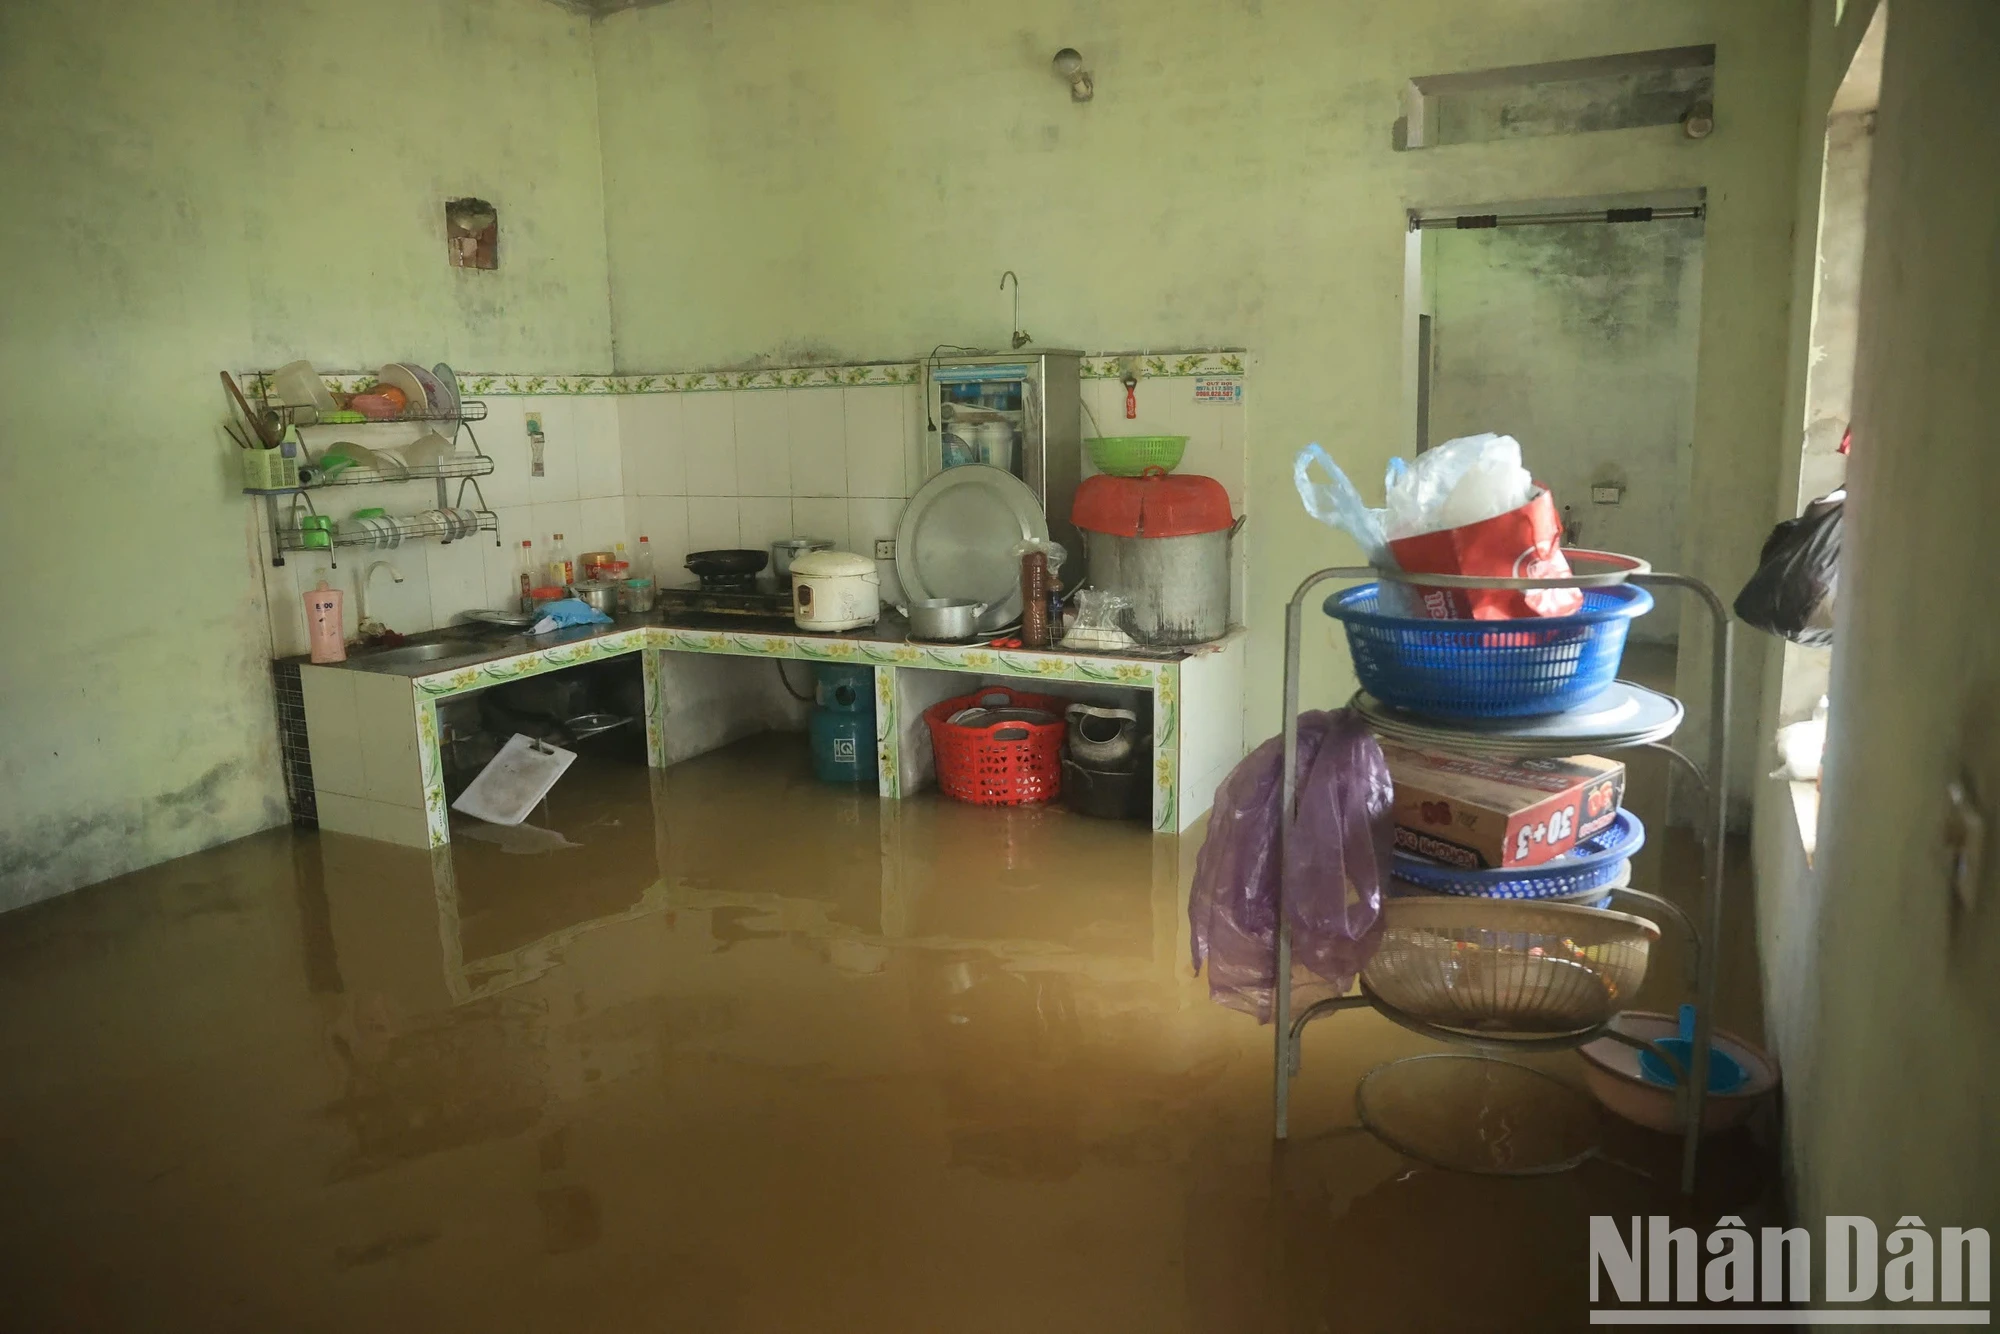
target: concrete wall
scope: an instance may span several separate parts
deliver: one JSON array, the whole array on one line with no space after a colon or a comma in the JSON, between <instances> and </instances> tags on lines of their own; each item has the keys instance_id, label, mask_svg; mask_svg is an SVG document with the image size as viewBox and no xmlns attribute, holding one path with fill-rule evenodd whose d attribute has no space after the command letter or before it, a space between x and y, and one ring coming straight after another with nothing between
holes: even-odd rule
<instances>
[{"instance_id":1,"label":"concrete wall","mask_svg":"<svg viewBox=\"0 0 2000 1334\"><path fill-rule=\"evenodd\" d=\"M798 0L688 1L610 17L596 26L615 333L621 368L922 355L940 342L1004 345L1012 306L998 279L1010 267L1022 277L1022 321L1044 344L1088 348L1244 345L1258 355L1246 502L1257 528L1248 610L1253 737L1275 730L1282 606L1298 575L1357 555L1347 540L1309 519L1291 493L1291 458L1306 441L1321 440L1371 490L1392 453L1406 452L1411 405L1402 388L1405 208L1706 186L1709 202L1688 535L1692 569L1733 591L1750 568L1773 506L1768 459L1779 417L1805 7L1797 3L1618 6L1554 0L1524 12L1453 0L1404 5L1203 3L1091 8L1034 0L995 10L971 1L828 6ZM1715 41L1718 130L1698 143L1669 126L1393 152L1390 138L1408 76ZM1307 699L1339 698L1349 686L1346 652L1311 635ZM1073 105L1048 60L1063 45L1080 48L1096 77L1096 101ZM1756 719L1754 677L1738 714L1745 731ZM1705 638L1683 634L1682 653L1702 664Z\"/></svg>"},{"instance_id":2,"label":"concrete wall","mask_svg":"<svg viewBox=\"0 0 2000 1334\"><path fill-rule=\"evenodd\" d=\"M248 505L237 493L216 371L304 356L329 367L371 366L404 356L476 366L606 369L610 353L590 45L584 21L538 0L361 0L258 6L211 0L152 6L105 0L23 0L0 7L0 161L16 186L0 216L0 507L0 564L9 571L7 631L0 658L0 909L250 832L284 818L268 674L269 641ZM500 205L502 268L495 274L452 272L444 263L442 200L477 193Z\"/></svg>"},{"instance_id":3,"label":"concrete wall","mask_svg":"<svg viewBox=\"0 0 2000 1334\"><path fill-rule=\"evenodd\" d=\"M1991 848L1971 911L1953 908L1941 831L1946 781L1967 777L1991 820L2000 796L2000 623L1993 615L1989 546L2000 459L1992 444L1992 388L2000 376L2000 101L2000 9L1979 0L1937 0L1890 7L1869 206L1860 327L1830 737L1817 867L1818 945L1806 993L1816 1017L1816 1043L1804 1054L1785 1053L1800 1213L1863 1213L1884 1221L1917 1213L1930 1225L1993 1226L2000 1197L2000 1092L2000 880Z\"/></svg>"},{"instance_id":4,"label":"concrete wall","mask_svg":"<svg viewBox=\"0 0 2000 1334\"><path fill-rule=\"evenodd\" d=\"M1788 782L1765 777L1777 763L1771 737L1780 720L1786 655L1784 642L1738 626L1738 640L1755 659L1762 686L1758 726L1739 738L1738 749L1756 760L1752 835L1759 950L1767 1034L1793 1089L1813 1087L1816 1081L1820 1025L1818 1001L1824 895L1810 863ZM1874 0L1850 0L1836 25L1834 0L1814 0L1807 34L1808 66L1799 116L1796 215L1802 220L1793 247L1783 413L1769 450L1776 470L1770 523L1798 514L1807 407L1807 380L1819 364L1813 350L1813 298L1817 283L1816 226L1822 212L1821 189L1829 110L1876 11ZM1788 1116L1795 1117L1800 1105L1796 1096L1788 1099Z\"/></svg>"},{"instance_id":5,"label":"concrete wall","mask_svg":"<svg viewBox=\"0 0 2000 1334\"><path fill-rule=\"evenodd\" d=\"M1516 435L1535 478L1550 487L1575 529L1574 544L1634 554L1662 569L1681 569L1695 402L1701 298L1702 222L1683 218L1640 225L1571 224L1425 233L1427 290L1433 318L1429 443L1489 430ZM1669 642L1678 637L1679 607L1668 606L1633 623L1632 637ZM1594 505L1590 488L1601 483L1624 488L1617 505Z\"/></svg>"}]
</instances>

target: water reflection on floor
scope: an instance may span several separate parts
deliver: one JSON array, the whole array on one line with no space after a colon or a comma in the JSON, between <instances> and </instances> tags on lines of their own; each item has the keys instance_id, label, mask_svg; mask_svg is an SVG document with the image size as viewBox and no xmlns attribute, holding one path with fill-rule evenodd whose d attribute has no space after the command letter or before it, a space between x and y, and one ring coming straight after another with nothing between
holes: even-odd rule
<instances>
[{"instance_id":1,"label":"water reflection on floor","mask_svg":"<svg viewBox=\"0 0 2000 1334\"><path fill-rule=\"evenodd\" d=\"M1354 1127L1355 1082L1380 1061L1436 1047L1366 1013L1336 1016L1311 1030L1290 1147L1274 1157L1269 1135L1270 1031L1210 1003L1188 972L1183 897L1196 843L1052 812L976 810L926 798L893 805L813 783L798 738L759 738L662 774L579 763L529 831L500 842L464 836L439 857L341 837L271 833L0 918L0 1271L12 1328L1107 1331L1562 1329L1585 1322L1587 1215L1681 1212L1670 1180L1678 1143L1608 1123L1601 1157L1559 1177L1502 1180L1447 1174L1406 1161ZM1765 1216L1771 1180L1749 1135L1714 1140L1697 1217ZM1670 1001L1681 957L1663 949L1646 1001ZM1685 877L1692 850L1668 845L1646 871ZM1542 1062L1573 1079L1574 1056Z\"/></svg>"}]
</instances>

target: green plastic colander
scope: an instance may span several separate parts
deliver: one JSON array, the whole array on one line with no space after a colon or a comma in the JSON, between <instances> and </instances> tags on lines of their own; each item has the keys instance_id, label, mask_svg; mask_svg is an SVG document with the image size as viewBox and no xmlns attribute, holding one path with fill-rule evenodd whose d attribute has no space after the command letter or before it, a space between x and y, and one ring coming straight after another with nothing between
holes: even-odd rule
<instances>
[{"instance_id":1,"label":"green plastic colander","mask_svg":"<svg viewBox=\"0 0 2000 1334\"><path fill-rule=\"evenodd\" d=\"M1087 440L1092 462L1100 472L1113 476L1136 477L1155 467L1171 471L1182 459L1189 437L1182 435L1137 435L1133 436L1095 436Z\"/></svg>"}]
</instances>

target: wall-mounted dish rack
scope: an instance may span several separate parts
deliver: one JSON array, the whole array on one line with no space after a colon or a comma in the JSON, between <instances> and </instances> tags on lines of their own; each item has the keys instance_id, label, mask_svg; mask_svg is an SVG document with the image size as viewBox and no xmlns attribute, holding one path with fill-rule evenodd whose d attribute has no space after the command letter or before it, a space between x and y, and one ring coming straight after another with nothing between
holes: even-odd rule
<instances>
[{"instance_id":1,"label":"wall-mounted dish rack","mask_svg":"<svg viewBox=\"0 0 2000 1334\"><path fill-rule=\"evenodd\" d=\"M337 420L325 421L310 409L296 409L270 403L266 397L274 372L257 372L250 378L265 407L279 414L298 439L302 462L310 464L317 455L306 432L330 445L336 441L319 433L404 424L451 425L452 454L433 463L365 469L351 468L304 485L281 488L243 488L244 494L264 497L273 567L283 567L286 554L307 551L327 551L330 564L338 568L331 551L341 548L389 549L405 542L435 540L447 543L482 533L492 533L495 546L500 546L498 515L487 503L477 479L495 472L495 460L483 453L469 424L486 419L487 406L482 400L460 400L456 411L410 410L389 418L359 418L342 412ZM432 480L436 487L436 510L425 515L396 517L394 538L386 545L381 534L364 530L334 530L325 546L309 545L300 519L318 513L311 493L328 488ZM475 516L470 527L453 515L465 511ZM471 445L471 452L458 452L461 433ZM464 504L468 487L477 503L469 508ZM448 487L453 480L459 482L455 496Z\"/></svg>"}]
</instances>

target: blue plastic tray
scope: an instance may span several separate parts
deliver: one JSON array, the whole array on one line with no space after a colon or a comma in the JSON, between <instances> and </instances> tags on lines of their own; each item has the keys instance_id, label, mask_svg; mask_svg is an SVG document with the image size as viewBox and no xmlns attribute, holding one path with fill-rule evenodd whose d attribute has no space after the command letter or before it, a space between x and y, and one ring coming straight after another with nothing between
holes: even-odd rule
<instances>
[{"instance_id":1,"label":"blue plastic tray","mask_svg":"<svg viewBox=\"0 0 2000 1334\"><path fill-rule=\"evenodd\" d=\"M1481 870L1455 868L1398 850L1393 855L1392 875L1436 894L1523 899L1544 899L1573 895L1610 885L1622 864L1644 845L1645 831L1640 819L1622 808L1608 827L1552 861L1528 868Z\"/></svg>"}]
</instances>

